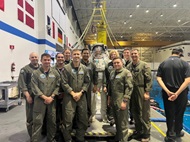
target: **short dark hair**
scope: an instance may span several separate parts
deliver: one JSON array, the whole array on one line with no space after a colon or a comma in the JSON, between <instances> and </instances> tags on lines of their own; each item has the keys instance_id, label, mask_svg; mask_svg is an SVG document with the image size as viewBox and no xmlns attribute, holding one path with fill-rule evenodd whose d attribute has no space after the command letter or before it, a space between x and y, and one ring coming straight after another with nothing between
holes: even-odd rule
<instances>
[{"instance_id":1,"label":"short dark hair","mask_svg":"<svg viewBox=\"0 0 190 142\"><path fill-rule=\"evenodd\" d=\"M57 58L58 55L61 54L63 55L63 53L57 53L55 57Z\"/></svg>"},{"instance_id":2,"label":"short dark hair","mask_svg":"<svg viewBox=\"0 0 190 142\"><path fill-rule=\"evenodd\" d=\"M123 64L122 58L120 57L115 57L112 61L112 62L117 59L120 59Z\"/></svg>"},{"instance_id":3,"label":"short dark hair","mask_svg":"<svg viewBox=\"0 0 190 142\"><path fill-rule=\"evenodd\" d=\"M41 60L43 57L50 57L51 59L51 55L47 53L43 53L41 56Z\"/></svg>"},{"instance_id":4,"label":"short dark hair","mask_svg":"<svg viewBox=\"0 0 190 142\"><path fill-rule=\"evenodd\" d=\"M81 51L82 54L84 51L89 51L89 52L91 51L87 48L83 48Z\"/></svg>"},{"instance_id":5,"label":"short dark hair","mask_svg":"<svg viewBox=\"0 0 190 142\"><path fill-rule=\"evenodd\" d=\"M176 54L179 55L180 54L183 58L183 49L179 47L174 48L172 50L172 54Z\"/></svg>"},{"instance_id":6,"label":"short dark hair","mask_svg":"<svg viewBox=\"0 0 190 142\"><path fill-rule=\"evenodd\" d=\"M122 52L127 51L125 50L129 50L130 52L131 48L130 50L127 46L126 48L124 48Z\"/></svg>"}]
</instances>

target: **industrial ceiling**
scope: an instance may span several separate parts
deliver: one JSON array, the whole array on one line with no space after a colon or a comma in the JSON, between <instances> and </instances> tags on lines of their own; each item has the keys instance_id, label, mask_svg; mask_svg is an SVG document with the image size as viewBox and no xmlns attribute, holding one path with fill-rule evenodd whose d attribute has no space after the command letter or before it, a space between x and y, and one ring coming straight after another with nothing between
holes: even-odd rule
<instances>
[{"instance_id":1,"label":"industrial ceiling","mask_svg":"<svg viewBox=\"0 0 190 142\"><path fill-rule=\"evenodd\" d=\"M104 0L106 4L106 12L105 12L108 24L112 31L117 41L161 41L159 42L166 41L177 42L179 41L190 40L190 0L108 0ZM84 31L92 14L93 8L101 6L102 0L71 0L73 4L73 7L75 11L81 30ZM85 38L86 41L96 39L96 35L89 30L87 35ZM91 25L97 25L98 21L94 18ZM110 38L114 39L114 37Z\"/></svg>"}]
</instances>

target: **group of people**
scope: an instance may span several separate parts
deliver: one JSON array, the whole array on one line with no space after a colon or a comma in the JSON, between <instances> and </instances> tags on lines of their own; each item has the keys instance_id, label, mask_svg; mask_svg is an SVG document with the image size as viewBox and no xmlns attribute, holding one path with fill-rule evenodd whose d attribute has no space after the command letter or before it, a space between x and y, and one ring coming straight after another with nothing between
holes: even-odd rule
<instances>
[{"instance_id":1,"label":"group of people","mask_svg":"<svg viewBox=\"0 0 190 142\"><path fill-rule=\"evenodd\" d=\"M21 69L18 81L19 88L20 88L26 99L26 109L27 127L28 133L32 142L40 142L43 133L47 134L47 142L55 142L61 139L61 141L70 142L72 141L71 133L74 128L76 130L74 142L83 142L85 141L84 137L90 121L91 122L95 119L96 109L96 105L95 96L98 91L101 95L101 117L103 122L107 122L111 118L114 122L116 126L116 132L115 141L128 142L128 114L130 114L131 122L134 118L135 132L131 137L145 142L150 140L150 131L151 127L150 122L150 93L152 86L152 79L151 70L147 63L140 60L139 50L135 49L130 50L126 47L123 51L123 58L120 57L117 50L111 50L109 54L110 61L108 62L97 60L101 58L101 55L97 49L98 58L90 60L90 50L85 48L81 51L78 49L66 49L61 53L57 53L56 58L56 65L53 67L50 66L51 61L51 57L49 54L45 53L41 55L41 65L39 65L37 53L32 53L29 55L30 63ZM175 57L171 56L171 61L168 63L162 63L159 67L157 77L159 83L163 89L164 105L165 105L168 131L165 141L173 140L177 136L182 136L182 124L183 118L176 117L178 111L182 117L183 115L185 107L178 107L177 113L175 110L175 105L179 105L180 101L178 98L185 100L185 95L178 95L181 94L187 94L187 87L190 75L189 68L185 62L179 58L178 50L176 50ZM175 72L171 64L175 60L180 63L178 65L174 63L175 69L179 67L179 73ZM97 67L101 63L105 63L103 69ZM173 79L165 79L169 76Z\"/></svg>"}]
</instances>

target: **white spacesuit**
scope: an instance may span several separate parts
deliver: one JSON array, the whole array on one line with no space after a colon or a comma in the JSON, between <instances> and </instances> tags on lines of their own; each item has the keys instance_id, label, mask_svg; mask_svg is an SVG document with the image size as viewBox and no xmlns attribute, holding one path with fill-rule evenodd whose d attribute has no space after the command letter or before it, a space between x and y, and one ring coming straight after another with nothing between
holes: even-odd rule
<instances>
[{"instance_id":1,"label":"white spacesuit","mask_svg":"<svg viewBox=\"0 0 190 142\"><path fill-rule=\"evenodd\" d=\"M107 91L106 84L105 69L109 61L108 53L104 44L96 44L92 46L92 54L91 58L92 62L96 65L96 70L98 73L98 84L97 86L99 94L100 92L101 98L101 108L100 113L101 111L101 117L103 122L107 122L107 117L106 113L107 109ZM96 113L96 105L95 100L92 100L92 102L93 102L91 107L92 109L92 115L95 115ZM92 96L92 99L96 99L98 97L96 96ZM96 95L97 95L97 93L93 94Z\"/></svg>"}]
</instances>

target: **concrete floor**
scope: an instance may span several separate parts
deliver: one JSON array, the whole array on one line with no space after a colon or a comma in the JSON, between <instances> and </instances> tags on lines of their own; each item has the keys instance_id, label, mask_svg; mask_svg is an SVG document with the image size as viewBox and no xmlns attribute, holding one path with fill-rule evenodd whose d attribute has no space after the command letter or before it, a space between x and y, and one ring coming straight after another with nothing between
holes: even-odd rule
<instances>
[{"instance_id":1,"label":"concrete floor","mask_svg":"<svg viewBox=\"0 0 190 142\"><path fill-rule=\"evenodd\" d=\"M29 137L26 130L25 119L26 121L25 114L25 104L24 99L22 105L18 106L16 102L15 106L12 106L8 112L2 109L0 109L0 142L29 142ZM151 129L151 142L163 142L164 140L164 135L162 134L165 134L166 128L165 122L154 122ZM104 132L105 130L107 131L114 132L116 128L109 126L109 124L101 122L97 120L90 125L92 126L88 128L88 131L99 132ZM182 139L178 139L178 142L189 142L190 140L190 134L186 133L184 137ZM152 109L151 111L151 117L154 118L162 118L164 117ZM90 139L92 140L88 140L88 142L93 142L102 141L99 139ZM130 124L130 128L134 128L134 126ZM99 119L99 115L97 113L97 119ZM131 140L131 142L136 142L136 140ZM43 142L47 141L44 138ZM158 129L162 132L159 132L157 128L160 128Z\"/></svg>"}]
</instances>

